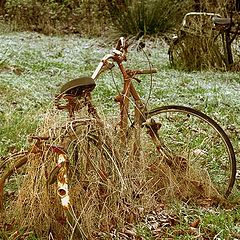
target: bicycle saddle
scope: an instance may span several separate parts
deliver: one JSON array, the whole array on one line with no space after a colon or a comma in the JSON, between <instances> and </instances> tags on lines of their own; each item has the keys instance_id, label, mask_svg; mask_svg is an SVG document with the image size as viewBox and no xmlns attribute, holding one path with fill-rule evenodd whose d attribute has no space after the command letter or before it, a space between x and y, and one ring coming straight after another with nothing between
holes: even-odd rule
<instances>
[{"instance_id":1,"label":"bicycle saddle","mask_svg":"<svg viewBox=\"0 0 240 240\"><path fill-rule=\"evenodd\" d=\"M79 77L81 78L74 79L68 82L61 87L60 91L61 95L63 93L68 94L72 94L78 96L80 96L85 90L92 91L95 87L96 85L94 80L90 77Z\"/></svg>"},{"instance_id":2,"label":"bicycle saddle","mask_svg":"<svg viewBox=\"0 0 240 240\"><path fill-rule=\"evenodd\" d=\"M214 24L219 25L230 25L231 21L231 19L229 18L225 18L213 17L213 20Z\"/></svg>"}]
</instances>

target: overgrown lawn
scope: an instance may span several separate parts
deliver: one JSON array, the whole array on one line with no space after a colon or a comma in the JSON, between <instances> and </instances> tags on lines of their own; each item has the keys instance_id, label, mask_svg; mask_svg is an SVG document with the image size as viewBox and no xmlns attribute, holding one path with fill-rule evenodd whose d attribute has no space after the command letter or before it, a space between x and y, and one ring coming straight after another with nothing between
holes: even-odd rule
<instances>
[{"instance_id":1,"label":"overgrown lawn","mask_svg":"<svg viewBox=\"0 0 240 240\"><path fill-rule=\"evenodd\" d=\"M111 50L115 43L106 39L84 39L77 35L61 36L46 36L35 33L23 32L4 32L0 36L0 157L25 148L28 144L27 137L35 132L36 127L43 121L47 110L54 107L53 103L54 97L63 83L80 76L91 76L100 59ZM240 140L240 100L239 96L240 88L240 78L239 73L229 72L187 72L174 70L169 67L167 51L167 45L160 39L147 40L145 51L137 52L137 43L133 44L130 50L128 64L133 68L149 68L149 59L152 66L158 68L158 73L152 76L145 76L141 77L142 82L138 87L144 99L148 100L151 92L148 108L162 105L179 104L194 107L206 113L220 123L229 135L236 151L238 164L240 152L239 144ZM192 239L190 235L185 237L180 234L184 229L188 229L193 221L198 218L200 219L200 231L211 239L215 237L226 239L240 238L239 205L235 205L230 201L228 210L219 209L195 208L180 203L171 205L172 211L179 220L177 227L168 231L168 236L172 235L175 239ZM94 92L94 100L99 108L108 115L116 112L117 106L113 100L120 86L120 76L114 67L112 72L100 77ZM152 239L148 232L139 227L139 231L146 235L146 239ZM234 188L234 195L238 195L238 190ZM232 206L237 208L233 211ZM176 232L178 228L178 238Z\"/></svg>"}]
</instances>

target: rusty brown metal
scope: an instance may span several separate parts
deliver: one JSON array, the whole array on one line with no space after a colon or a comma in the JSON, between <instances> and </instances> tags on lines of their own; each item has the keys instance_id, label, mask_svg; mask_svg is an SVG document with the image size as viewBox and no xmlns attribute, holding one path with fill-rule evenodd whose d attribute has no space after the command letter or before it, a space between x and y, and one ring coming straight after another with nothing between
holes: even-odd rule
<instances>
[{"instance_id":1,"label":"rusty brown metal","mask_svg":"<svg viewBox=\"0 0 240 240\"><path fill-rule=\"evenodd\" d=\"M59 154L57 164L61 166L60 167L57 176L57 182L58 188L57 192L60 198L62 206L66 211L69 207L70 203L69 189L68 182L68 167L69 163L67 157L68 156L64 153L65 154Z\"/></svg>"}]
</instances>

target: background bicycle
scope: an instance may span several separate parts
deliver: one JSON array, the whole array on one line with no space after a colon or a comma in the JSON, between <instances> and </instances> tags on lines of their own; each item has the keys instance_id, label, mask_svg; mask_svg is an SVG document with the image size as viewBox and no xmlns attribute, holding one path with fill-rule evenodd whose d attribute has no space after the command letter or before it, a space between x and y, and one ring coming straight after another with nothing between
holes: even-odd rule
<instances>
[{"instance_id":1,"label":"background bicycle","mask_svg":"<svg viewBox=\"0 0 240 240\"><path fill-rule=\"evenodd\" d=\"M209 68L223 70L239 70L239 12L238 1L234 2L230 1L227 5L228 7L227 13L209 12L191 12L185 15L180 29L176 36L171 40L169 51L169 59L171 64L176 67L184 68L188 70L199 69L197 70Z\"/></svg>"}]
</instances>

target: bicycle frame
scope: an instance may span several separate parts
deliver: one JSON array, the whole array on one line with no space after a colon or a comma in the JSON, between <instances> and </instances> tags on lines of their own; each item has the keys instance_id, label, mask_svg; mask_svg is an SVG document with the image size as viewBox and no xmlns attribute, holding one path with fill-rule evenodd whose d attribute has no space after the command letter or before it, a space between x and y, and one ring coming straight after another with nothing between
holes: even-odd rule
<instances>
[{"instance_id":1,"label":"bicycle frame","mask_svg":"<svg viewBox=\"0 0 240 240\"><path fill-rule=\"evenodd\" d=\"M112 54L108 54L104 56L94 72L92 77L95 81L101 73L106 70L114 67L114 64L109 62L110 58L112 61L117 63L118 67L122 74L123 78L123 89L121 93L115 97L115 101L120 103L120 120L121 138L121 142L125 144L126 142L126 138L128 127L128 117L130 102L130 98L132 97L134 101L135 111L134 115L135 131L135 139L139 139L139 129L143 122L146 117L146 108L132 82L134 80L140 82L135 76L139 74L149 74L156 73L158 69L153 68L142 70L132 70L124 68L123 62L127 60L126 53L127 55L127 48L124 37L121 37L118 42L115 49L112 52ZM136 145L140 145L137 142Z\"/></svg>"},{"instance_id":2,"label":"bicycle frame","mask_svg":"<svg viewBox=\"0 0 240 240\"><path fill-rule=\"evenodd\" d=\"M128 136L129 124L129 114L131 103L134 105L134 122L131 126L134 132L133 147L130 151L133 158L129 158L130 161L135 160L149 159L144 167L144 171L149 171L151 179L155 171L155 168L161 166L156 164L159 159L169 167L176 168L177 171L181 170L186 171L187 167L187 158L178 153L174 155L174 151L168 149L168 142L164 143L158 132L161 126L162 118L157 118L157 114L172 112L188 114L196 117L212 127L220 136L228 150L229 156L231 155L232 173L226 194L226 197L230 194L235 180L232 176L236 170L234 153L229 140L225 133L213 120L202 113L188 107L178 106L165 106L148 111L133 83L134 80L140 82L136 76L139 74L150 74L158 72L154 67L146 70L132 70L125 68L123 62L127 60L127 48L124 38L120 38L115 49L111 53L104 56L98 65L91 78L84 77L73 80L64 85L60 93L56 98L55 104L58 109L67 109L70 122L59 128L64 131L63 138L60 139L60 146L52 145L51 140L55 139L55 135L47 137L31 137L37 142L32 146L31 150L26 152L0 179L0 210L3 210L3 192L6 179L27 162L29 153L43 155L46 151L51 153L50 158L41 158L41 160L49 159L53 159L55 165L50 173L46 168L45 175L47 190L50 190L49 186L55 182L56 191L63 209L67 222L72 227L73 233L76 232L80 239L88 239L83 230L79 222L81 215L76 217L73 205L74 201L74 193L71 197L71 186L68 186L72 179L82 181L81 176L79 179L80 170L73 178L71 175L71 164L80 163L91 163L91 168L96 172L104 184L108 181L115 180L115 174L111 180L112 169L115 169L119 177L121 184L120 192L126 189L125 180L118 168L119 158L126 153L125 147L129 146ZM112 147L112 142L109 135L105 133L104 124L101 120L91 100L91 92L95 86L95 82L103 71L114 68L114 62L117 63L119 69L123 77L123 90L114 98L119 103L120 111L120 139L122 145L119 152L114 149L109 151L101 152L105 148ZM144 155L146 151L152 153L148 144L141 149L141 129L143 126L153 143L155 151L153 156ZM97 147L100 155L91 154L90 148L84 151L88 159L79 154L78 150L87 146L90 142L94 142L94 147ZM102 159L104 153L109 157L112 165L107 166L111 170L105 172L104 166L101 165L102 161L109 160L106 158ZM87 109L87 118L75 118L74 111L79 112L83 108ZM83 144L77 138L83 133L86 140ZM100 164L95 168L90 159L90 158ZM83 170L83 176L87 176L89 168ZM67 105L61 105L61 98L67 101ZM71 139L71 134L69 130L73 131L75 139ZM83 130L76 131L80 125L83 125ZM164 133L164 123L161 130L162 136ZM185 124L182 124L184 128L189 129ZM194 147L192 150L201 150ZM160 177L156 182L162 181ZM78 167L82 168L79 164L74 167ZM177 118L177 123L179 123L179 118ZM141 192L143 190L141 182ZM48 192L52 195L52 190ZM82 185L83 190L86 188ZM138 170L134 165L134 169Z\"/></svg>"},{"instance_id":3,"label":"bicycle frame","mask_svg":"<svg viewBox=\"0 0 240 240\"><path fill-rule=\"evenodd\" d=\"M185 159L180 156L174 156L172 152L165 145L159 136L158 131L162 125L153 119L149 118L147 109L133 83L134 80L140 82L135 76L139 74L149 74L156 73L158 69L152 68L145 70L132 70L125 68L123 62L127 61L127 47L124 38L120 38L115 49L111 53L104 56L93 73L91 77L95 82L102 73L113 68L116 62L123 78L123 87L121 92L115 97L115 101L119 103L120 111L120 139L123 147L127 146L128 142L127 134L129 127L129 114L131 99L133 99L134 109L134 142L132 151L133 159L137 160L139 158L141 145L140 136L141 127L145 125L147 132L154 144L158 153L163 156L165 161L168 166L174 166L177 161L181 160L180 165L185 167ZM61 168L57 175L58 187L58 194L61 199L61 203L65 211L65 215L70 215L71 219L74 215L71 208L71 202L68 193L68 178L67 180L68 162L67 155L63 152L58 152L58 163L56 167L57 169L59 164ZM83 96L85 100L84 106L88 107L88 113L92 115L97 121L95 122L103 128L103 125L97 112L91 101L91 92L93 89L86 88L85 93L83 90ZM79 231L85 240L84 234L79 226Z\"/></svg>"},{"instance_id":4,"label":"bicycle frame","mask_svg":"<svg viewBox=\"0 0 240 240\"><path fill-rule=\"evenodd\" d=\"M170 152L165 149L159 136L158 131L160 128L160 124L147 116L148 113L145 105L141 99L133 83L133 80L140 81L135 75L142 74L149 74L156 73L158 69L153 68L142 70L132 70L125 68L123 62L127 60L127 46L124 38L121 37L112 53L105 55L101 60L89 81L90 83L93 79L95 83L99 76L105 71L113 68L116 62L123 77L123 87L122 92L115 97L115 101L119 103L120 107L120 138L122 146L126 146L128 142L127 139L127 134L129 127L129 118L128 120L131 99L133 99L134 111L134 135L133 154L134 158L138 158L140 153L140 135L141 127L144 126L147 128L147 132L155 145L158 152L166 157L167 164L171 165L173 159ZM77 104L74 100L75 97L83 98L83 106L88 107L88 113L94 117L97 121L96 122L99 126L104 127L97 112L91 101L91 91L94 89L86 84L86 89L83 85L80 93L75 95L68 94L68 88L65 96L64 90L56 99L56 105L58 109L67 109L69 112L69 117L74 119L74 111L76 106L77 111L81 109L82 107L77 108ZM70 201L68 194L68 179L64 178L67 172L67 166L68 160L66 154L57 152L58 154L58 163L55 169L58 169L58 165L64 164L64 167L61 172L57 174L58 186L58 194L61 198L61 202L65 210L69 211ZM57 103L62 96L69 102L64 107ZM80 86L78 81L75 85L75 82L72 87L77 90Z\"/></svg>"},{"instance_id":5,"label":"bicycle frame","mask_svg":"<svg viewBox=\"0 0 240 240\"><path fill-rule=\"evenodd\" d=\"M232 44L235 39L240 33L240 29L239 22L234 22L233 19L232 13L231 13L228 19L229 19L229 24L227 24L225 28L221 29L221 24L220 27L216 26L216 29L220 28L219 29L220 33L222 36L224 52L226 65L227 67L232 65L234 62L232 50Z\"/></svg>"},{"instance_id":6,"label":"bicycle frame","mask_svg":"<svg viewBox=\"0 0 240 240\"><path fill-rule=\"evenodd\" d=\"M120 139L123 147L128 144L127 134L129 127L129 121L128 117L130 108L131 98L133 99L134 109L134 136L133 155L134 159L138 158L140 153L140 135L141 127L145 126L148 134L153 142L157 150L164 158L168 166L174 166L177 157L174 158L172 153L164 144L159 136L158 131L162 125L153 119L148 117L148 111L134 85L133 80L140 82L135 76L139 74L149 74L156 73L158 69L152 68L145 70L132 70L125 68L123 62L127 61L127 47L124 38L120 38L115 49L111 53L104 56L93 73L91 78L96 82L99 76L104 72L113 68L115 63L116 63L123 77L123 87L122 92L115 97L115 101L119 103L120 107ZM68 181L67 177L68 165L68 161L67 154L59 148L53 149L58 155L58 162L56 168L51 172L58 171L57 174L58 190L58 194L61 198L61 202L66 214L73 214L70 207L71 203L68 193ZM97 112L91 101L91 91L94 89L86 87L86 90L83 90L81 97L85 98L84 106L88 107L88 113L92 115L97 120L96 123L103 127L103 125ZM69 113L70 117L74 116L74 106ZM69 97L70 95L65 98L69 101L70 105L72 100ZM80 87L76 85L75 88Z\"/></svg>"}]
</instances>

